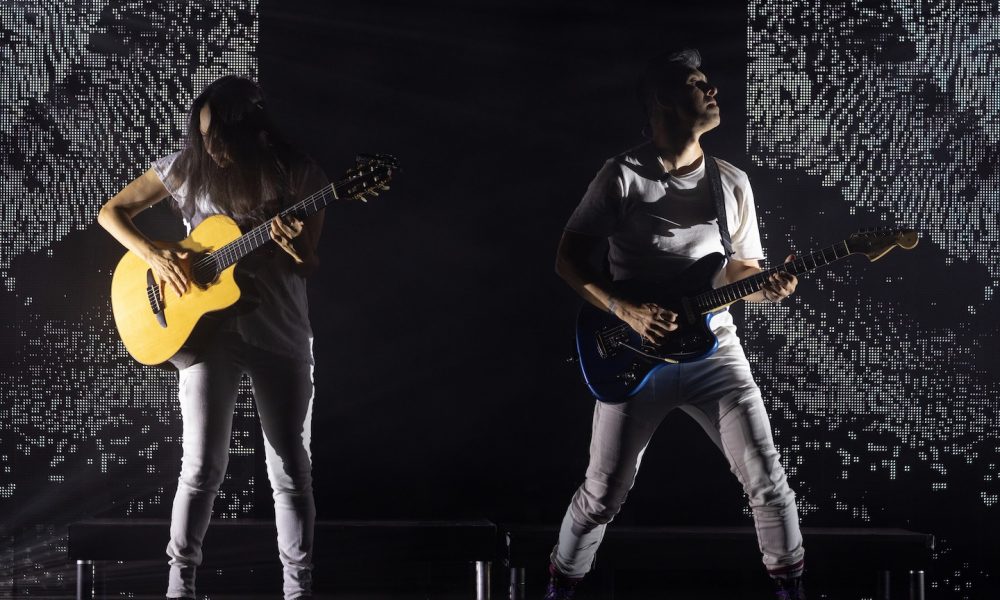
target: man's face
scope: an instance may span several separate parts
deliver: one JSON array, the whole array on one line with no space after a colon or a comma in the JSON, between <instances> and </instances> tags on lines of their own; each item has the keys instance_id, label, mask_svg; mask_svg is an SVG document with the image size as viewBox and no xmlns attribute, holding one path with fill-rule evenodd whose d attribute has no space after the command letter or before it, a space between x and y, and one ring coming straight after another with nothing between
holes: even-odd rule
<instances>
[{"instance_id":1,"label":"man's face","mask_svg":"<svg viewBox=\"0 0 1000 600\"><path fill-rule=\"evenodd\" d=\"M690 128L696 133L700 134L708 131L720 125L720 111L717 99L717 88L708 82L707 76L699 70L693 69L687 73L682 82L668 91L668 97L659 97L665 113L673 113L682 125Z\"/></svg>"}]
</instances>

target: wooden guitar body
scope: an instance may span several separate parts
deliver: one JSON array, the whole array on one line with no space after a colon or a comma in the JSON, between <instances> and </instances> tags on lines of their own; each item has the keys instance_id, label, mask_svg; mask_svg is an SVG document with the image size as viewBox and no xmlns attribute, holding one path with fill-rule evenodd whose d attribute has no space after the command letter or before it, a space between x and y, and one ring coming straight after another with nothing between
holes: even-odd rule
<instances>
[{"instance_id":1,"label":"wooden guitar body","mask_svg":"<svg viewBox=\"0 0 1000 600\"><path fill-rule=\"evenodd\" d=\"M149 365L157 365L166 362L185 345L204 316L233 306L241 297L241 291L235 276L235 264L216 273L206 269L199 269L193 274L195 279L182 296L178 296L171 286L150 281L150 269L146 262L130 251L119 262L114 272L111 292L112 308L115 322L127 351L139 362ZM191 252L190 259L192 266L210 253L240 237L242 232L233 220L223 215L215 215L207 218L177 245ZM150 296L154 293L159 294L160 303Z\"/></svg>"},{"instance_id":2,"label":"wooden guitar body","mask_svg":"<svg viewBox=\"0 0 1000 600\"><path fill-rule=\"evenodd\" d=\"M231 218L221 215L215 215L205 219L183 240L176 244L159 243L161 247L178 247L189 251L191 286L179 297L170 286L157 281L146 262L130 251L121 259L113 274L111 297L115 323L127 351L139 362L149 365L161 365L177 355L182 348L197 349L201 337L211 329L206 322L213 317L227 317L233 311L252 307L256 300L254 287L248 284L252 268L240 272L237 263L263 246L273 243L270 236L271 219L263 222L244 233ZM392 173L398 166L396 159L389 154L358 155L356 166L348 170L343 180L322 187L281 212L279 216L303 220L323 209L336 199L347 198L367 201L368 196L377 196L379 190L387 190ZM183 361L190 352L178 358Z\"/></svg>"}]
</instances>

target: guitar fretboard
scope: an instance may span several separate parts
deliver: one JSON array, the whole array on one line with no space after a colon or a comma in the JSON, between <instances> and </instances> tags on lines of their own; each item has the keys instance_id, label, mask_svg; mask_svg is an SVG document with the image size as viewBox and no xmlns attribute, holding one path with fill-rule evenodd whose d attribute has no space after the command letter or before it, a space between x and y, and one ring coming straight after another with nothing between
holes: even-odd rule
<instances>
[{"instance_id":1,"label":"guitar fretboard","mask_svg":"<svg viewBox=\"0 0 1000 600\"><path fill-rule=\"evenodd\" d=\"M193 267L197 270L208 270L219 272L232 265L270 241L270 219L252 229L235 240L202 257ZM281 217L293 216L301 220L321 210L343 195L352 196L365 191L363 185L359 186L357 180L350 179L330 184L311 194L302 200L280 212Z\"/></svg>"},{"instance_id":2,"label":"guitar fretboard","mask_svg":"<svg viewBox=\"0 0 1000 600\"><path fill-rule=\"evenodd\" d=\"M215 259L218 270L222 270L234 264L258 248L271 241L270 234L270 219L252 229L232 242L220 248L211 254ZM315 213L324 208L339 197L339 188L344 183L335 183L326 186L297 203L287 208L279 213L282 217L293 216L301 220Z\"/></svg>"},{"instance_id":3,"label":"guitar fretboard","mask_svg":"<svg viewBox=\"0 0 1000 600\"><path fill-rule=\"evenodd\" d=\"M762 289L773 274L783 272L798 276L847 257L851 254L845 240L828 247L811 253L788 263L767 269L761 272L727 285L698 295L692 299L699 312L704 313L715 311Z\"/></svg>"}]
</instances>

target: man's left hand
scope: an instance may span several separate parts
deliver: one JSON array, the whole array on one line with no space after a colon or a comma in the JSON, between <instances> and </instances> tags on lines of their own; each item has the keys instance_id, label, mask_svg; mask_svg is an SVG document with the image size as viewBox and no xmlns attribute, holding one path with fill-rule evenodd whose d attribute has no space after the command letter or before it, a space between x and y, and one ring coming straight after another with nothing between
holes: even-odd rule
<instances>
[{"instance_id":1,"label":"man's left hand","mask_svg":"<svg viewBox=\"0 0 1000 600\"><path fill-rule=\"evenodd\" d=\"M762 291L765 299L773 303L777 303L794 293L797 285L797 277L789 273L779 271L771 276L768 281L763 287ZM795 254L790 254L784 262L787 264L795 260Z\"/></svg>"}]
</instances>

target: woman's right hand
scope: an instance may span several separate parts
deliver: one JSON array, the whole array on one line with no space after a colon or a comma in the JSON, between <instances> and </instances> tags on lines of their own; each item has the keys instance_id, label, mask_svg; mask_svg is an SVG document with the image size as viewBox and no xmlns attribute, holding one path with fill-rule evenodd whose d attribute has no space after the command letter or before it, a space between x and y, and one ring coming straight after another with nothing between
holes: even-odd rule
<instances>
[{"instance_id":1,"label":"woman's right hand","mask_svg":"<svg viewBox=\"0 0 1000 600\"><path fill-rule=\"evenodd\" d=\"M153 247L144 258L162 287L165 283L169 284L180 297L185 293L190 283L189 252L169 248Z\"/></svg>"},{"instance_id":2,"label":"woman's right hand","mask_svg":"<svg viewBox=\"0 0 1000 600\"><path fill-rule=\"evenodd\" d=\"M653 303L635 304L622 300L614 300L612 310L613 314L627 324L644 339L655 345L659 345L666 335L678 328L677 319L678 315L672 311L663 308Z\"/></svg>"}]
</instances>

